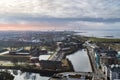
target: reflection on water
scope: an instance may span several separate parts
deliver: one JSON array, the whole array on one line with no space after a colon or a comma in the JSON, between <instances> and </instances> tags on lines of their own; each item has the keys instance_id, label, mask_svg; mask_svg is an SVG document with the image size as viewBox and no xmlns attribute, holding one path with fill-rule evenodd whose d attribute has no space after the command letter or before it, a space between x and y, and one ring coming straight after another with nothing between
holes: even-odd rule
<instances>
[{"instance_id":1,"label":"reflection on water","mask_svg":"<svg viewBox=\"0 0 120 80\"><path fill-rule=\"evenodd\" d=\"M93 29L88 29L86 30L80 30L76 32L78 32L77 35L91 36L94 37L109 38L120 38L120 34L119 36L120 32L120 29L112 30L114 29L109 30L103 29L98 30L100 29L93 30L95 29L91 30ZM107 37L107 36L111 36L112 37Z\"/></svg>"},{"instance_id":2,"label":"reflection on water","mask_svg":"<svg viewBox=\"0 0 120 80\"><path fill-rule=\"evenodd\" d=\"M40 74L35 73L23 72L19 70L6 70L2 69L0 70L8 73L9 73L14 76L14 80L48 80L50 78L48 77L40 76Z\"/></svg>"},{"instance_id":3,"label":"reflection on water","mask_svg":"<svg viewBox=\"0 0 120 80\"><path fill-rule=\"evenodd\" d=\"M71 55L68 55L67 58L72 62L74 70L76 71L87 72L92 72L92 71L89 59L87 54L87 50L86 52L83 48L82 50L80 50Z\"/></svg>"},{"instance_id":4,"label":"reflection on water","mask_svg":"<svg viewBox=\"0 0 120 80\"><path fill-rule=\"evenodd\" d=\"M83 48L82 50L80 50L71 55L68 55L67 57L72 63L75 71L88 72L92 72L91 66L89 60L87 53ZM5 69L7 70L3 69L0 69L1 73L3 71L9 73L14 76L14 80L48 80L49 78L50 77L45 77L40 75L40 74L37 73L23 72L19 70L9 70Z\"/></svg>"}]
</instances>

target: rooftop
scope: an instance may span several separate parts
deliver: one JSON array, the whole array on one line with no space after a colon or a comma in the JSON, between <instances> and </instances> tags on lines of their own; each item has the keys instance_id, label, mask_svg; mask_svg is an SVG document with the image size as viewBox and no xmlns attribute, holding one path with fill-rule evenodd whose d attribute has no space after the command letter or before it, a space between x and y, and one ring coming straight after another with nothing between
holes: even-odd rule
<instances>
[{"instance_id":1,"label":"rooftop","mask_svg":"<svg viewBox=\"0 0 120 80\"><path fill-rule=\"evenodd\" d=\"M52 55L40 55L39 57L39 61L42 60L48 60L48 58Z\"/></svg>"},{"instance_id":2,"label":"rooftop","mask_svg":"<svg viewBox=\"0 0 120 80\"><path fill-rule=\"evenodd\" d=\"M120 65L116 64L117 65L110 65L110 68L112 72L119 72L120 74Z\"/></svg>"}]
</instances>

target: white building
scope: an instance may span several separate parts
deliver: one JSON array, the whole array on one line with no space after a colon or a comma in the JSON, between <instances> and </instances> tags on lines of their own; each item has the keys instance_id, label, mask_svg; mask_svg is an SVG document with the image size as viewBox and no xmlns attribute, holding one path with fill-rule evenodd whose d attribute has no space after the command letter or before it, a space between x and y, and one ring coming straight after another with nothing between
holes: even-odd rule
<instances>
[{"instance_id":1,"label":"white building","mask_svg":"<svg viewBox=\"0 0 120 80\"><path fill-rule=\"evenodd\" d=\"M44 60L48 60L51 55L40 55L39 57L39 61Z\"/></svg>"},{"instance_id":2,"label":"white building","mask_svg":"<svg viewBox=\"0 0 120 80\"><path fill-rule=\"evenodd\" d=\"M105 66L107 65L102 66L102 72L103 70L105 74L109 79L110 80L120 80L120 65L116 64L117 65L113 65Z\"/></svg>"},{"instance_id":3,"label":"white building","mask_svg":"<svg viewBox=\"0 0 120 80\"><path fill-rule=\"evenodd\" d=\"M120 65L113 65L112 67L111 65L110 72L110 80L120 80Z\"/></svg>"}]
</instances>

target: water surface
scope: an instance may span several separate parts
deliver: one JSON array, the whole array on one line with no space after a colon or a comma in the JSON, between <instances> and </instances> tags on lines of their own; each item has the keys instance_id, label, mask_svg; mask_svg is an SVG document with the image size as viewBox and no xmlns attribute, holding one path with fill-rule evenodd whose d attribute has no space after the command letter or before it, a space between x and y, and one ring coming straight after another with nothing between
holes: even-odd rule
<instances>
[{"instance_id":1,"label":"water surface","mask_svg":"<svg viewBox=\"0 0 120 80\"><path fill-rule=\"evenodd\" d=\"M84 49L80 50L76 52L71 55L68 55L67 58L72 62L74 70L77 72L80 72L78 71L83 72L92 72L92 71L89 59L87 53L88 52Z\"/></svg>"},{"instance_id":2,"label":"water surface","mask_svg":"<svg viewBox=\"0 0 120 80\"><path fill-rule=\"evenodd\" d=\"M3 71L9 73L14 76L14 80L48 80L50 78L48 77L42 76L38 73L33 73L27 72L23 72L19 70L7 70L3 69L0 71Z\"/></svg>"},{"instance_id":3,"label":"water surface","mask_svg":"<svg viewBox=\"0 0 120 80\"><path fill-rule=\"evenodd\" d=\"M120 33L120 30L118 29L119 30L115 29L106 29L108 30L104 29L99 29L101 30L97 29L86 29L82 30L76 30L77 33L78 31L77 35L81 35L93 37L107 38L120 38L120 34L119 36Z\"/></svg>"}]
</instances>

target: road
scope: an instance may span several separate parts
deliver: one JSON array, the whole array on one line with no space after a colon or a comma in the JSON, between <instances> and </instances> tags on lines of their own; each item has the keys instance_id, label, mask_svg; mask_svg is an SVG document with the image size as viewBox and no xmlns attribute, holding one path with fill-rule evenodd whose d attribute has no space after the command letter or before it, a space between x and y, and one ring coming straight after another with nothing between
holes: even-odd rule
<instances>
[{"instance_id":1,"label":"road","mask_svg":"<svg viewBox=\"0 0 120 80\"><path fill-rule=\"evenodd\" d=\"M90 63L92 67L93 72L89 73L82 73L82 75L90 75L94 77L94 79L92 80L107 80L107 78L104 74L101 69L98 68L96 64L95 57L94 53L95 53L93 49L94 48L99 47L94 44L89 44L91 43L87 42L83 45L85 45L87 50L90 61ZM50 60L57 61L61 61L62 57L63 59L64 54L60 49L59 47L58 47L55 53L51 56ZM76 72L73 72L74 75ZM79 73L79 72L78 71L78 73Z\"/></svg>"},{"instance_id":2,"label":"road","mask_svg":"<svg viewBox=\"0 0 120 80\"><path fill-rule=\"evenodd\" d=\"M64 56L64 53L62 52L60 47L59 46L56 50L56 52L52 55L51 56L48 60L55 61L61 61Z\"/></svg>"},{"instance_id":3,"label":"road","mask_svg":"<svg viewBox=\"0 0 120 80\"><path fill-rule=\"evenodd\" d=\"M87 46L88 55L91 63L91 65L93 69L94 75L96 80L107 80L107 78L104 74L101 69L97 68L97 65L96 65L94 53L95 53L94 50L91 49L97 47L94 43L94 45L92 44L86 43L90 46Z\"/></svg>"}]
</instances>

